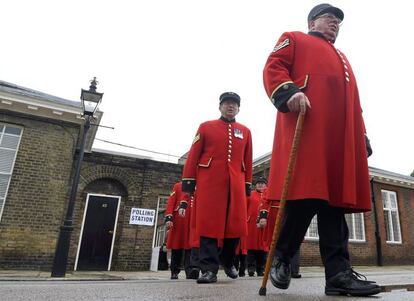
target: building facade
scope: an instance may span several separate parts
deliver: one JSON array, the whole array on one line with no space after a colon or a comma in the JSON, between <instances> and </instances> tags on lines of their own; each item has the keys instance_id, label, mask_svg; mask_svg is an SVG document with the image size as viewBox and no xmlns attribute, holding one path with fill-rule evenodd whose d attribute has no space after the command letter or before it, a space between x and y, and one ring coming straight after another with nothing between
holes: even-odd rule
<instances>
[{"instance_id":1,"label":"building facade","mask_svg":"<svg viewBox=\"0 0 414 301\"><path fill-rule=\"evenodd\" d=\"M67 100L5 82L0 81L0 267L4 269L28 269L51 270L60 227L64 218L72 185L75 165L78 159L77 143L82 132L81 103ZM163 243L163 214L165 203L174 184L181 179L182 165L157 161L146 158L104 151L90 151L97 127L93 126L88 133L84 158L82 165L73 218L74 229L71 236L68 263L68 270L149 270L153 247ZM138 208L156 211L154 226L130 224L132 208ZM95 124L99 124L103 112L98 112Z\"/></svg>"}]
</instances>

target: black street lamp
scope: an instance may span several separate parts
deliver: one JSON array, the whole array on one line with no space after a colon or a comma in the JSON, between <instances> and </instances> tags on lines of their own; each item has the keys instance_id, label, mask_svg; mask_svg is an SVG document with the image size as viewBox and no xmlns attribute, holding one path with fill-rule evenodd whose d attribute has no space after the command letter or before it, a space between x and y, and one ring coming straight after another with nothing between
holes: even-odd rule
<instances>
[{"instance_id":1,"label":"black street lamp","mask_svg":"<svg viewBox=\"0 0 414 301\"><path fill-rule=\"evenodd\" d=\"M67 209L64 221L60 228L59 236L56 248L51 277L65 277L70 243L71 234L73 230L73 214L76 197L80 174L82 160L83 160L86 136L91 124L91 120L94 116L102 99L103 93L96 92L96 86L98 83L95 76L88 90L81 89L81 97L83 111L84 123L83 131L79 147L79 157L77 163L72 185Z\"/></svg>"}]
</instances>

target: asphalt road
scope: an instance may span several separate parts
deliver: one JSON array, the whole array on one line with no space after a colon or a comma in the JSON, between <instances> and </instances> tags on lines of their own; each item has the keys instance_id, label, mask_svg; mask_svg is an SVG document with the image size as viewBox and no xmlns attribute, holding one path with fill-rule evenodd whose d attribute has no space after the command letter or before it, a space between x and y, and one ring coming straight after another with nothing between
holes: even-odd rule
<instances>
[{"instance_id":1,"label":"asphalt road","mask_svg":"<svg viewBox=\"0 0 414 301\"><path fill-rule=\"evenodd\" d=\"M266 296L259 296L258 291L261 284L261 278L244 278L232 280L220 273L218 284L197 285L194 280L168 280L164 279L158 280L130 280L108 281L6 281L0 282L0 301L40 300L44 301L53 300L84 300L88 301L103 300L132 300L136 301L157 300L235 300L240 301L247 300L251 301L258 300L312 300L383 300L414 301L414 291L397 290L368 297L325 296L324 291L324 278L320 275L305 274L302 279L292 279L291 285L288 290L278 290L268 283ZM380 284L403 283L412 278L412 274L408 272L383 275L371 275L370 279L376 280Z\"/></svg>"}]
</instances>

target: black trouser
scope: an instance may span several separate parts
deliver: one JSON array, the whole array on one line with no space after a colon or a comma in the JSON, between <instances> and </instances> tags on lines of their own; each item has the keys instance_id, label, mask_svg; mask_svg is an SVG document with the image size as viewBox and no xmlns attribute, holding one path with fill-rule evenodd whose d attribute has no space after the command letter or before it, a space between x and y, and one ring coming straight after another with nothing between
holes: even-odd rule
<instances>
[{"instance_id":1,"label":"black trouser","mask_svg":"<svg viewBox=\"0 0 414 301\"><path fill-rule=\"evenodd\" d=\"M239 275L243 275L245 274L246 266L246 255L240 253L240 254L235 256L234 261L234 265L236 269L239 273Z\"/></svg>"},{"instance_id":2,"label":"black trouser","mask_svg":"<svg viewBox=\"0 0 414 301\"><path fill-rule=\"evenodd\" d=\"M168 267L167 253L165 249L165 246L161 246L163 247L160 247L159 253L158 270L168 270L169 266Z\"/></svg>"},{"instance_id":3,"label":"black trouser","mask_svg":"<svg viewBox=\"0 0 414 301\"><path fill-rule=\"evenodd\" d=\"M188 274L190 270L190 261L191 249L172 249L171 252L171 262L170 269L172 274L179 274L181 270L181 266L183 254L184 252L184 267L186 274Z\"/></svg>"},{"instance_id":4,"label":"black trouser","mask_svg":"<svg viewBox=\"0 0 414 301\"><path fill-rule=\"evenodd\" d=\"M189 267L191 271L193 269L200 270L199 255L199 248L193 248L191 249L190 262Z\"/></svg>"},{"instance_id":5,"label":"black trouser","mask_svg":"<svg viewBox=\"0 0 414 301\"><path fill-rule=\"evenodd\" d=\"M200 268L202 273L210 271L217 274L219 267L220 263L226 267L229 267L233 265L235 255L235 251L239 241L239 238L224 238L222 248L220 253L218 247L218 242L216 238L212 238L200 236L200 251L199 249Z\"/></svg>"},{"instance_id":6,"label":"black trouser","mask_svg":"<svg viewBox=\"0 0 414 301\"><path fill-rule=\"evenodd\" d=\"M328 278L350 268L348 246L348 239L349 233L344 214L344 210L341 208L328 206L327 202L321 200L311 199L288 201L285 208L285 214L278 242L276 248L276 255L283 261L290 262L292 258L299 249L313 216L317 213L320 252L325 269L325 277Z\"/></svg>"},{"instance_id":7,"label":"black trouser","mask_svg":"<svg viewBox=\"0 0 414 301\"><path fill-rule=\"evenodd\" d=\"M300 249L298 249L296 253L295 253L291 259L291 270L292 274L299 274L300 266Z\"/></svg>"},{"instance_id":8,"label":"black trouser","mask_svg":"<svg viewBox=\"0 0 414 301\"><path fill-rule=\"evenodd\" d=\"M253 273L255 272L260 273L264 272L266 260L266 252L262 250L248 250L247 255L247 265L248 271L249 273Z\"/></svg>"}]
</instances>

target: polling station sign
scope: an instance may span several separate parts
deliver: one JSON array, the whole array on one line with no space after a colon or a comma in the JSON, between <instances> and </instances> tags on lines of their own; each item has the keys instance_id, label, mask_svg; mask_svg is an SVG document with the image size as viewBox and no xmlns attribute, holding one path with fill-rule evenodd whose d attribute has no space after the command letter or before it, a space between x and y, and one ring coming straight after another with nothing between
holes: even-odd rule
<instances>
[{"instance_id":1,"label":"polling station sign","mask_svg":"<svg viewBox=\"0 0 414 301\"><path fill-rule=\"evenodd\" d=\"M144 225L149 226L153 226L155 222L155 210L151 209L137 208L132 208L131 211L130 220L129 224Z\"/></svg>"}]
</instances>

